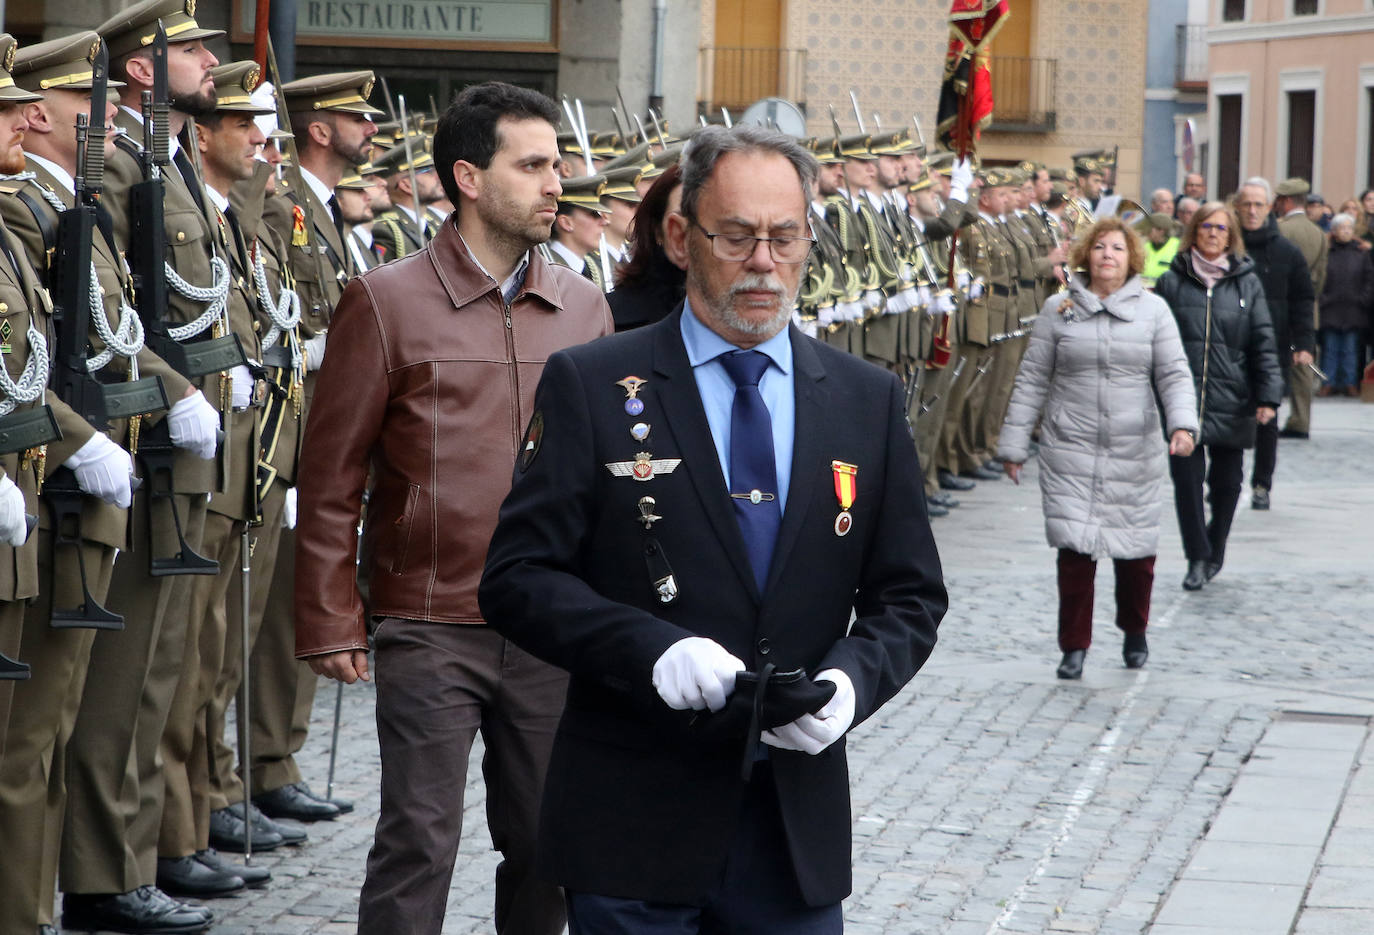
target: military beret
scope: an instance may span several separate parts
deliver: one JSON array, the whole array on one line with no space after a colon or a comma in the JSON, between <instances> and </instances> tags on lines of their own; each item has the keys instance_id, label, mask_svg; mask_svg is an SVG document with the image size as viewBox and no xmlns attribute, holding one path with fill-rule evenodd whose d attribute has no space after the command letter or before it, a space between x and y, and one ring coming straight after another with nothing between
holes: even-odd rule
<instances>
[{"instance_id":1,"label":"military beret","mask_svg":"<svg viewBox=\"0 0 1374 935\"><path fill-rule=\"evenodd\" d=\"M57 88L76 91L91 90L94 64L102 41L95 31L82 31L69 36L22 48L16 53L4 51L14 85L26 92L38 92ZM41 94L25 95L24 100L41 100ZM109 87L124 87L123 82L109 81ZM21 100L0 94L0 100ZM0 49L5 46L0 40Z\"/></svg>"},{"instance_id":2,"label":"military beret","mask_svg":"<svg viewBox=\"0 0 1374 935\"><path fill-rule=\"evenodd\" d=\"M249 60L224 64L212 68L211 75L215 82L216 98L216 111L229 111L256 114L275 114L275 107L254 101L252 92L260 82L261 70L256 62Z\"/></svg>"},{"instance_id":3,"label":"military beret","mask_svg":"<svg viewBox=\"0 0 1374 935\"><path fill-rule=\"evenodd\" d=\"M606 176L599 174L563 180L561 193L558 199L559 205L578 207L601 214L610 212L600 201L607 183Z\"/></svg>"},{"instance_id":4,"label":"military beret","mask_svg":"<svg viewBox=\"0 0 1374 935\"><path fill-rule=\"evenodd\" d=\"M391 176L409 172L412 168L417 172L435 168L435 163L432 154L426 146L424 136L413 133L409 135L410 141L410 159L407 158L407 150L404 139L392 148L377 156L371 163L377 174Z\"/></svg>"},{"instance_id":5,"label":"military beret","mask_svg":"<svg viewBox=\"0 0 1374 935\"><path fill-rule=\"evenodd\" d=\"M143 0L117 13L95 29L105 41L112 61L139 50L150 47L155 39L157 23L161 19L169 44L216 38L225 34L222 30L201 28L195 19L197 0Z\"/></svg>"},{"instance_id":6,"label":"military beret","mask_svg":"<svg viewBox=\"0 0 1374 935\"><path fill-rule=\"evenodd\" d=\"M611 198L637 205L642 200L635 186L642 177L644 165L631 165L614 168L603 168L602 175L607 179L601 194L602 199Z\"/></svg>"},{"instance_id":7,"label":"military beret","mask_svg":"<svg viewBox=\"0 0 1374 935\"><path fill-rule=\"evenodd\" d=\"M375 83L374 75L371 69L340 73L330 73L303 78L285 84L281 87L290 113L302 113L331 111L369 115L379 115L383 112L367 103Z\"/></svg>"},{"instance_id":8,"label":"military beret","mask_svg":"<svg viewBox=\"0 0 1374 935\"><path fill-rule=\"evenodd\" d=\"M1275 194L1281 196L1294 197L1307 195L1310 191L1310 185L1306 180L1299 178L1289 178L1278 184L1275 188Z\"/></svg>"}]
</instances>

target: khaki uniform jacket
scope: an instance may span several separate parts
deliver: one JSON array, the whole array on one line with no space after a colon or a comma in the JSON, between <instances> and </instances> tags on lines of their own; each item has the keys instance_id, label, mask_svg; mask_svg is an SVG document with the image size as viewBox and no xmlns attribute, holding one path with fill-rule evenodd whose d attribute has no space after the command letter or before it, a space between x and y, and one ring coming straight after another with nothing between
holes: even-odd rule
<instances>
[{"instance_id":1,"label":"khaki uniform jacket","mask_svg":"<svg viewBox=\"0 0 1374 935\"><path fill-rule=\"evenodd\" d=\"M407 212L393 207L379 215L373 220L372 229L373 245L381 262L386 262L409 255L424 246L433 236L434 228L428 225L424 236L422 236L417 224ZM426 216L426 224L431 223Z\"/></svg>"},{"instance_id":2,"label":"khaki uniform jacket","mask_svg":"<svg viewBox=\"0 0 1374 935\"><path fill-rule=\"evenodd\" d=\"M174 163L168 163L162 174L164 185L164 227L168 262L182 279L195 286L208 288L212 283L210 241L212 232L187 183ZM127 246L131 237L130 188L142 180L142 172L131 140L142 138L142 124L121 107L113 123L131 134L119 143L106 164L105 195L101 198L112 219L115 243ZM216 460L199 458L187 451L178 450L173 470L176 493L210 493L218 484ZM186 323L201 317L204 307L169 288L167 320L174 323ZM213 375L192 380L214 407L219 403L219 380Z\"/></svg>"},{"instance_id":3,"label":"khaki uniform jacket","mask_svg":"<svg viewBox=\"0 0 1374 935\"><path fill-rule=\"evenodd\" d=\"M292 393L292 376L285 368L268 367L270 387L263 407L259 412L259 446L256 465L259 503L271 485L279 479L290 485L295 483L302 433L303 413ZM264 269L269 295L268 300L274 305L279 301L282 288L295 288L286 267L289 262L288 250L275 231L263 223L267 203L280 198L278 194L266 196L263 177L262 173L235 186L230 196L231 203L241 216L241 230ZM272 326L262 309L260 301L253 307L259 339L264 338ZM275 343L289 350L288 336L284 334ZM303 387L295 387L295 394L303 393Z\"/></svg>"},{"instance_id":4,"label":"khaki uniform jacket","mask_svg":"<svg viewBox=\"0 0 1374 935\"><path fill-rule=\"evenodd\" d=\"M56 196L70 208L75 197L39 163L29 160L26 169L36 174L33 180L1 188L0 213L9 229L21 242L30 263L44 281L48 281L50 257L43 230L44 223L54 232L59 222L58 212L37 190L40 186ZM118 325L121 295L132 306L133 294L129 273L122 255L117 256L98 228L92 239L91 255L107 321L113 330ZM83 507L82 534L85 539L116 548L126 549L126 510L91 496ZM159 377L170 403L185 395L189 382L147 347L136 355L140 377ZM127 450L129 446L128 421L120 419L111 421L107 437ZM49 445L49 459L59 464L76 451L66 439ZM112 373L127 378L129 360L116 354L101 372L108 378ZM92 325L88 335L92 354L103 351L104 344ZM161 413L143 417L150 421L162 418ZM43 212L44 221L40 222L34 210ZM48 517L44 513L41 517L46 529Z\"/></svg>"},{"instance_id":5,"label":"khaki uniform jacket","mask_svg":"<svg viewBox=\"0 0 1374 935\"><path fill-rule=\"evenodd\" d=\"M1012 270L1017 288L1013 290L1015 298L1013 303L1015 310L1007 322L1007 332L1021 329L1020 321L1024 319L1029 324L1037 314L1038 308L1036 301L1040 286L1036 273L1036 247L1033 237L1023 221L1013 214L1006 217L1001 226L1008 246L1012 249L1014 258Z\"/></svg>"},{"instance_id":6,"label":"khaki uniform jacket","mask_svg":"<svg viewBox=\"0 0 1374 935\"><path fill-rule=\"evenodd\" d=\"M0 252L0 338L8 348L0 347L0 355L11 378L18 379L29 358L28 332L32 315L38 315L37 330L47 336L50 351L52 347L49 300L30 264L26 262L23 245L0 223L0 234L5 250ZM11 602L33 598L39 594L38 537L35 533L18 549L0 543L0 601ZM49 452L58 451L61 458L67 457L95 434L93 429L48 390L43 401L51 406L63 436L62 442L48 445ZM39 462L13 453L0 456L0 470L18 486L24 495L26 513L37 516L40 512L38 498ZM50 474L61 463L49 456L46 473ZM17 271L10 257L20 266Z\"/></svg>"},{"instance_id":7,"label":"khaki uniform jacket","mask_svg":"<svg viewBox=\"0 0 1374 935\"><path fill-rule=\"evenodd\" d=\"M299 191L293 184L282 186L276 196L266 200L262 220L288 248L289 262L288 267L302 301L302 335L310 337L326 330L345 284L358 272L333 220L329 207L320 201L302 180ZM313 221L313 232L308 236L305 225Z\"/></svg>"},{"instance_id":8,"label":"khaki uniform jacket","mask_svg":"<svg viewBox=\"0 0 1374 935\"><path fill-rule=\"evenodd\" d=\"M1299 247L1308 265L1315 294L1320 296L1324 290L1329 249L1329 242L1325 233L1302 212L1294 212L1278 220L1278 226L1281 234Z\"/></svg>"}]
</instances>

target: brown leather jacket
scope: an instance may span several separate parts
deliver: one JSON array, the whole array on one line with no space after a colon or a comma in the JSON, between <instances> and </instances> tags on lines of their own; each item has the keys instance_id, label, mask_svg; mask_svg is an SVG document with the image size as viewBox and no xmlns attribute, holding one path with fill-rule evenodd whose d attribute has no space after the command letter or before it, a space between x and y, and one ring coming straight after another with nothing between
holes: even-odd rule
<instances>
[{"instance_id":1,"label":"brown leather jacket","mask_svg":"<svg viewBox=\"0 0 1374 935\"><path fill-rule=\"evenodd\" d=\"M366 647L365 613L355 576L355 529L370 468L374 474L362 546L372 614L451 623L481 624L476 591L500 505L507 491L543 365L554 351L610 334L613 325L604 297L589 281L567 270L553 268L533 250L523 287L507 310L496 283L473 262L453 223L449 221L428 247L353 279L335 310L301 454L295 588L297 657Z\"/></svg>"}]
</instances>

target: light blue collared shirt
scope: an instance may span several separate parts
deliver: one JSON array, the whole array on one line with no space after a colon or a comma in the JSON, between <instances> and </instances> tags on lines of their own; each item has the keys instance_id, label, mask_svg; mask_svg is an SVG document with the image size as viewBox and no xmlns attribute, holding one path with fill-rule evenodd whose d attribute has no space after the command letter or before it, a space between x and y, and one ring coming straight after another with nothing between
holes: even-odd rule
<instances>
[{"instance_id":1,"label":"light blue collared shirt","mask_svg":"<svg viewBox=\"0 0 1374 935\"><path fill-rule=\"evenodd\" d=\"M730 428L735 386L718 357L740 349L706 327L692 312L689 301L685 301L681 322L681 333L726 482L730 485ZM767 355L771 363L760 380L759 392L770 413L778 486L776 493L780 511L785 510L789 486L795 434L795 411L793 351L790 341L790 327L753 348Z\"/></svg>"}]
</instances>

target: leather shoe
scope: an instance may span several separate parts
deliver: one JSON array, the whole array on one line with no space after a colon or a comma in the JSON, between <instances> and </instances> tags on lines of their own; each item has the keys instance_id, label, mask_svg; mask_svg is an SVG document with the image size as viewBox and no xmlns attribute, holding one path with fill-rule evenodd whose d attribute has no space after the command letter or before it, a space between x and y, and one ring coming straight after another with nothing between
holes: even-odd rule
<instances>
[{"instance_id":1,"label":"leather shoe","mask_svg":"<svg viewBox=\"0 0 1374 935\"><path fill-rule=\"evenodd\" d=\"M980 466L970 470L962 471L958 474L962 478L975 480L992 481L1000 480L1003 476L1003 471L990 469L985 466Z\"/></svg>"},{"instance_id":2,"label":"leather shoe","mask_svg":"<svg viewBox=\"0 0 1374 935\"><path fill-rule=\"evenodd\" d=\"M1145 633L1131 634L1125 634L1123 649L1123 658L1127 669L1139 669L1144 667L1148 657L1148 647Z\"/></svg>"},{"instance_id":3,"label":"leather shoe","mask_svg":"<svg viewBox=\"0 0 1374 935\"><path fill-rule=\"evenodd\" d=\"M942 492L938 492L929 496L928 500L941 506L947 509L951 509L956 508L960 505L960 501L948 493Z\"/></svg>"},{"instance_id":4,"label":"leather shoe","mask_svg":"<svg viewBox=\"0 0 1374 935\"><path fill-rule=\"evenodd\" d=\"M983 463L982 467L987 470L992 471L1000 475L1004 474L1003 462L995 458L990 458Z\"/></svg>"},{"instance_id":5,"label":"leather shoe","mask_svg":"<svg viewBox=\"0 0 1374 935\"><path fill-rule=\"evenodd\" d=\"M1309 439L1309 432L1286 428L1282 428L1279 433L1279 438L1284 438L1305 440Z\"/></svg>"},{"instance_id":6,"label":"leather shoe","mask_svg":"<svg viewBox=\"0 0 1374 935\"><path fill-rule=\"evenodd\" d=\"M354 803L350 800L334 797L325 797L316 794L306 782L302 780L295 784L300 791L307 796L318 801L328 802L338 808L340 814L347 814L354 811Z\"/></svg>"},{"instance_id":7,"label":"leather shoe","mask_svg":"<svg viewBox=\"0 0 1374 935\"><path fill-rule=\"evenodd\" d=\"M942 490L965 491L973 490L977 486L973 481L962 478L949 471L941 470L937 474L938 485Z\"/></svg>"},{"instance_id":8,"label":"leather shoe","mask_svg":"<svg viewBox=\"0 0 1374 935\"><path fill-rule=\"evenodd\" d=\"M240 876L211 867L198 861L194 855L174 858L158 857L156 875L157 887L166 893L176 896L211 897L223 896L243 890L246 886L245 880Z\"/></svg>"},{"instance_id":9,"label":"leather shoe","mask_svg":"<svg viewBox=\"0 0 1374 935\"><path fill-rule=\"evenodd\" d=\"M211 811L209 827L209 845L218 850L234 853L244 853L246 848L245 833L241 804ZM281 846L285 839L279 834L261 829L255 824L252 834L252 846L254 851L268 851Z\"/></svg>"},{"instance_id":10,"label":"leather shoe","mask_svg":"<svg viewBox=\"0 0 1374 935\"><path fill-rule=\"evenodd\" d=\"M1207 562L1199 561L1189 561L1187 573L1182 585L1184 590L1193 591L1201 590L1207 580L1206 570Z\"/></svg>"},{"instance_id":11,"label":"leather shoe","mask_svg":"<svg viewBox=\"0 0 1374 935\"><path fill-rule=\"evenodd\" d=\"M935 501L931 499L926 500L927 517L943 517L949 515L949 509L940 505Z\"/></svg>"},{"instance_id":12,"label":"leather shoe","mask_svg":"<svg viewBox=\"0 0 1374 935\"><path fill-rule=\"evenodd\" d=\"M209 929L215 917L207 908L187 904L173 899L154 886L146 885L124 894L64 894L61 924L65 929L84 931L111 931L136 935L196 935Z\"/></svg>"},{"instance_id":13,"label":"leather shoe","mask_svg":"<svg viewBox=\"0 0 1374 935\"><path fill-rule=\"evenodd\" d=\"M1270 510L1270 494L1268 490L1261 486L1256 486L1252 488L1252 500L1251 505L1253 510Z\"/></svg>"},{"instance_id":14,"label":"leather shoe","mask_svg":"<svg viewBox=\"0 0 1374 935\"><path fill-rule=\"evenodd\" d=\"M1057 677L1066 680L1074 680L1081 679L1086 650L1073 650L1063 654L1061 662L1057 669Z\"/></svg>"},{"instance_id":15,"label":"leather shoe","mask_svg":"<svg viewBox=\"0 0 1374 935\"><path fill-rule=\"evenodd\" d=\"M304 830L293 826L279 823L267 817L256 806L250 806L249 811L251 817L254 840L256 841L259 835L268 836L273 833L281 838L283 843L289 846L294 846L304 843L307 839L307 835ZM235 803L227 808L237 816L241 818L243 814L243 803Z\"/></svg>"},{"instance_id":16,"label":"leather shoe","mask_svg":"<svg viewBox=\"0 0 1374 935\"><path fill-rule=\"evenodd\" d=\"M214 870L238 876L243 879L248 888L263 888L271 879L271 872L265 867L237 863L226 858L210 847L196 852L193 859Z\"/></svg>"},{"instance_id":17,"label":"leather shoe","mask_svg":"<svg viewBox=\"0 0 1374 935\"><path fill-rule=\"evenodd\" d=\"M37 935L59 935L59 931L56 926L48 924L38 925L37 931Z\"/></svg>"},{"instance_id":18,"label":"leather shoe","mask_svg":"<svg viewBox=\"0 0 1374 935\"><path fill-rule=\"evenodd\" d=\"M1215 562L1206 562L1205 575L1207 581L1210 581L1218 575L1223 566L1219 560Z\"/></svg>"},{"instance_id":19,"label":"leather shoe","mask_svg":"<svg viewBox=\"0 0 1374 935\"><path fill-rule=\"evenodd\" d=\"M267 816L272 819L292 819L305 822L335 819L340 813L338 807L331 803L307 794L301 789L299 783L288 784L258 795L253 795L253 804Z\"/></svg>"}]
</instances>

